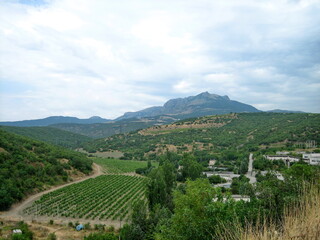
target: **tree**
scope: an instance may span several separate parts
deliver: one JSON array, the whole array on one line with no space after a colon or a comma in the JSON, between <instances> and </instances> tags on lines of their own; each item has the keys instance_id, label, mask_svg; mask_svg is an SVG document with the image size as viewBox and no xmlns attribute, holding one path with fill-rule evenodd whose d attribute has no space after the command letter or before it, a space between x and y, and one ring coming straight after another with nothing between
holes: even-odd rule
<instances>
[{"instance_id":1,"label":"tree","mask_svg":"<svg viewBox=\"0 0 320 240\"><path fill-rule=\"evenodd\" d=\"M195 157L189 154L184 154L182 161L182 176L183 180L185 180L189 178L192 180L194 180L200 177L201 177L201 175L203 168L195 159Z\"/></svg>"},{"instance_id":2,"label":"tree","mask_svg":"<svg viewBox=\"0 0 320 240\"><path fill-rule=\"evenodd\" d=\"M213 175L208 178L210 183L212 184L216 184L223 183L227 182L225 179L218 175Z\"/></svg>"},{"instance_id":3,"label":"tree","mask_svg":"<svg viewBox=\"0 0 320 240\"><path fill-rule=\"evenodd\" d=\"M238 209L237 204L233 199L229 198L225 201L223 199L220 191L212 187L207 179L196 179L195 181L187 180L186 185L186 192L185 194L177 190L174 195L174 199L175 209L171 219L157 228L157 232L155 234L155 239L160 240L202 240L221 239L220 234L226 231L234 231L235 227L237 223L238 215L235 210ZM238 203L242 205L244 203Z\"/></svg>"}]
</instances>

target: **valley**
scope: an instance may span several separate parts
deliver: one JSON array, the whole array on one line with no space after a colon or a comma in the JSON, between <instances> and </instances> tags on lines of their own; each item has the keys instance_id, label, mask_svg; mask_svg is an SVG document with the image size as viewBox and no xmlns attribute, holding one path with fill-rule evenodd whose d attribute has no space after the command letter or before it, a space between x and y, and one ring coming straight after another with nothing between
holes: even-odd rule
<instances>
[{"instance_id":1,"label":"valley","mask_svg":"<svg viewBox=\"0 0 320 240\"><path fill-rule=\"evenodd\" d=\"M144 119L121 119L119 121L104 123L84 124L88 136L90 131L97 137L97 126L112 124L119 130L101 138L94 139L70 130L59 130L54 125L47 127L22 127L2 126L0 131L1 135L0 155L1 173L1 208L0 221L6 227L0 227L1 231L10 235L9 226L19 226L21 219L35 232L36 239L45 239L52 233L59 239L83 239L90 234L107 235L111 238L132 239L138 228L143 240L148 234L153 239L191 239L195 237L196 230L202 232L208 231L218 238L219 233L237 235L235 230L244 232L248 223L258 226L263 221L274 221L280 225L288 206L297 204L304 195L300 195L303 189L319 189L320 169L318 163L312 164L310 158L314 157L316 162L320 151L318 144L320 140L320 115L307 113L281 113L265 112L233 113L220 115L209 115L184 119L164 118L164 116L153 116L149 122ZM80 224L85 229L80 232L74 230ZM69 123L60 123L59 126L74 126ZM270 156L277 156L277 160L269 160ZM38 228L45 232L41 238L39 232ZM212 97L204 93L201 98ZM125 122L127 128L118 127ZM287 158L295 159L288 163ZM190 232L184 231L189 226ZM141 121L148 124L140 125Z\"/></svg>"}]
</instances>

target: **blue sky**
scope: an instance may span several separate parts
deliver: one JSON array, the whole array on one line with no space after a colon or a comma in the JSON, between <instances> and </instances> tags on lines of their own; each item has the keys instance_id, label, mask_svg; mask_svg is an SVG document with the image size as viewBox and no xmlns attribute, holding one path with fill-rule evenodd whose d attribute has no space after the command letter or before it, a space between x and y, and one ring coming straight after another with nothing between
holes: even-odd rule
<instances>
[{"instance_id":1,"label":"blue sky","mask_svg":"<svg viewBox=\"0 0 320 240\"><path fill-rule=\"evenodd\" d=\"M124 0L118 1L102 0L0 0L0 121L7 121L42 118L54 115L74 116L84 118L96 115L107 118L115 118L128 111L136 111L150 106L163 105L168 99L195 95L205 91L221 95L228 95L231 99L250 104L261 110L280 109L300 110L320 113L320 2L316 0L287 1L281 0L258 1L254 0L160 0Z\"/></svg>"}]
</instances>

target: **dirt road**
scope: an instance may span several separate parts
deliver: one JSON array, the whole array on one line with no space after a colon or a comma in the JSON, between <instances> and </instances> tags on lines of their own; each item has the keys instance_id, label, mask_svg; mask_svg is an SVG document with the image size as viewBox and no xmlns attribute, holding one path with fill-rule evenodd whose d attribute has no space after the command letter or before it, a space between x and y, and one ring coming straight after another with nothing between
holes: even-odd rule
<instances>
[{"instance_id":1,"label":"dirt road","mask_svg":"<svg viewBox=\"0 0 320 240\"><path fill-rule=\"evenodd\" d=\"M0 216L3 217L15 218L20 219L22 216L22 210L29 205L34 201L38 199L43 195L47 193L51 192L64 187L87 180L87 179L94 178L103 174L103 172L101 166L97 165L98 164L93 163L93 167L94 173L81 179L69 183L63 184L65 185L56 186L50 189L36 194L29 197L22 202L19 203L12 206L10 210L6 212L3 212Z\"/></svg>"}]
</instances>

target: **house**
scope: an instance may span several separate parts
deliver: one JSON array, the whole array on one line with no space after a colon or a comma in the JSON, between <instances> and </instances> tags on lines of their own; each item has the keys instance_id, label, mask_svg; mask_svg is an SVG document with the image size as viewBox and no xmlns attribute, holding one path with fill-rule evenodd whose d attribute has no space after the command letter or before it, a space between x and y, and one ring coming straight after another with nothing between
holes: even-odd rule
<instances>
[{"instance_id":1,"label":"house","mask_svg":"<svg viewBox=\"0 0 320 240\"><path fill-rule=\"evenodd\" d=\"M320 165L320 153L310 153L308 154L303 154L302 156L303 160L311 165Z\"/></svg>"},{"instance_id":2,"label":"house","mask_svg":"<svg viewBox=\"0 0 320 240\"><path fill-rule=\"evenodd\" d=\"M214 164L215 166L216 160L212 159L214 160L210 160L208 166L209 164L209 168L213 168Z\"/></svg>"}]
</instances>

